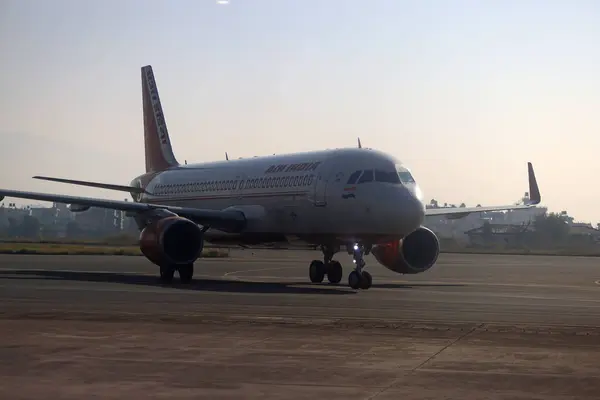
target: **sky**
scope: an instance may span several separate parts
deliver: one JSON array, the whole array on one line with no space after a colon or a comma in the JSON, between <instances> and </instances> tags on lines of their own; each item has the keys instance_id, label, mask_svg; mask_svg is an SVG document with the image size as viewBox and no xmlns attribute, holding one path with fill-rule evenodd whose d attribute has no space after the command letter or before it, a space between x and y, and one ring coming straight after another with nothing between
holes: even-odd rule
<instances>
[{"instance_id":1,"label":"sky","mask_svg":"<svg viewBox=\"0 0 600 400\"><path fill-rule=\"evenodd\" d=\"M358 136L364 146L380 149L400 158L412 171L426 197L442 202L490 205L515 203L527 189L527 161L533 161L544 204L552 211L566 210L579 221L600 222L599 150L600 116L600 3L595 1L471 0L231 0L225 5L213 0L120 0L86 1L0 0L0 187L121 199L123 193L31 180L37 174L124 184L144 171L140 66L152 64L176 157L189 163L236 157L356 146Z\"/></svg>"}]
</instances>

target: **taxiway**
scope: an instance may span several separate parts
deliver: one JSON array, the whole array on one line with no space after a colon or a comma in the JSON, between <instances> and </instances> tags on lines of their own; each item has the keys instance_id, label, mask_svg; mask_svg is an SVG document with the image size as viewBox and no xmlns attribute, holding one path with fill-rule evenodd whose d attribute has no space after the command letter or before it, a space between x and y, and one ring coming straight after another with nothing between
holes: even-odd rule
<instances>
[{"instance_id":1,"label":"taxiway","mask_svg":"<svg viewBox=\"0 0 600 400\"><path fill-rule=\"evenodd\" d=\"M354 292L345 285L309 284L308 264L319 252L265 251L234 251L229 259L202 259L196 265L196 281L191 285L159 285L156 268L141 257L52 256L0 256L1 355L0 377L9 384L0 386L0 398L39 398L40 393L57 398L80 398L101 391L101 398L137 397L142 392L145 398L316 398L375 399L460 397L493 399L508 398L597 398L600 383L600 260L593 258L468 255L442 254L435 268L415 276L401 276L388 271L369 258L367 262L374 279L372 289ZM342 254L339 258L348 274L351 258Z\"/></svg>"}]
</instances>

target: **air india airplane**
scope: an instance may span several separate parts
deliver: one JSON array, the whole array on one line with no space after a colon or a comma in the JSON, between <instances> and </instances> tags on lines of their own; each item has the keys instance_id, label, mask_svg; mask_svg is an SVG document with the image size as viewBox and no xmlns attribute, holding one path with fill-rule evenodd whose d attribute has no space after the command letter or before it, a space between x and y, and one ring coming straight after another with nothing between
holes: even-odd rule
<instances>
[{"instance_id":1,"label":"air india airplane","mask_svg":"<svg viewBox=\"0 0 600 400\"><path fill-rule=\"evenodd\" d=\"M66 203L73 212L85 211L92 207L121 210L135 219L140 231L140 249L147 259L160 267L160 280L169 284L177 271L183 284L192 280L195 261L200 257L205 243L248 247L269 245L281 248L303 246L320 247L324 258L310 262L309 276L312 283L321 283L326 276L329 282L338 284L343 276L342 265L332 257L343 248L353 256L354 265L347 280L352 289L369 289L373 279L365 269L364 256L370 253L387 269L403 274L421 273L432 267L438 258L439 242L435 234L423 225L424 216L445 215L449 218L458 218L476 212L523 209L535 206L541 199L532 164L528 163L530 200L526 204L467 208L449 208L425 209L420 189L409 169L396 158L386 153L361 147L338 149L202 163L194 165L180 164L173 153L152 67L148 65L141 68L146 172L133 180L129 186L37 176L37 179L129 192L133 202L0 189L0 200L7 197Z\"/></svg>"}]
</instances>

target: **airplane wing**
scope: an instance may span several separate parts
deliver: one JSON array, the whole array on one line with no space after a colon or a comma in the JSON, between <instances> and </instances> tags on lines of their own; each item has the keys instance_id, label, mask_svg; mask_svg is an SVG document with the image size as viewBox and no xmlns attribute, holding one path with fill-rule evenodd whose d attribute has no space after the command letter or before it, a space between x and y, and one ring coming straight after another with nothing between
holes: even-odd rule
<instances>
[{"instance_id":1,"label":"airplane wing","mask_svg":"<svg viewBox=\"0 0 600 400\"><path fill-rule=\"evenodd\" d=\"M442 208L426 209L425 216L445 216L449 219L457 219L462 218L472 213L480 212L525 209L533 207L541 202L541 196L535 175L533 167L531 162L528 162L529 193L530 199L527 203L519 205L489 206L461 208Z\"/></svg>"},{"instance_id":2,"label":"airplane wing","mask_svg":"<svg viewBox=\"0 0 600 400\"><path fill-rule=\"evenodd\" d=\"M45 180L50 181L70 184L77 185L93 187L126 192L133 193L146 193L151 194L144 189L137 187L102 183L86 181L75 180L59 178L40 176L34 176L33 179Z\"/></svg>"},{"instance_id":3,"label":"airplane wing","mask_svg":"<svg viewBox=\"0 0 600 400\"><path fill-rule=\"evenodd\" d=\"M241 211L233 210L216 210L191 208L145 203L100 199L84 197L65 195L48 194L44 193L0 189L0 201L5 197L9 197L61 203L119 210L139 214L162 210L170 211L182 217L187 218L199 224L229 231L240 231L245 226L246 220L244 215Z\"/></svg>"}]
</instances>

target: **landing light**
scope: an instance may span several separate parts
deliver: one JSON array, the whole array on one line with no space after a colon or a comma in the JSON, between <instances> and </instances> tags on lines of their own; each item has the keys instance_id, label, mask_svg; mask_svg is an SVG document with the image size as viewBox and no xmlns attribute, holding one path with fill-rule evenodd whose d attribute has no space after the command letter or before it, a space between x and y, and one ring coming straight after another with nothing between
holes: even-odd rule
<instances>
[{"instance_id":1,"label":"landing light","mask_svg":"<svg viewBox=\"0 0 600 400\"><path fill-rule=\"evenodd\" d=\"M359 248L359 247L356 243L353 248L355 249L353 250L358 250Z\"/></svg>"}]
</instances>

